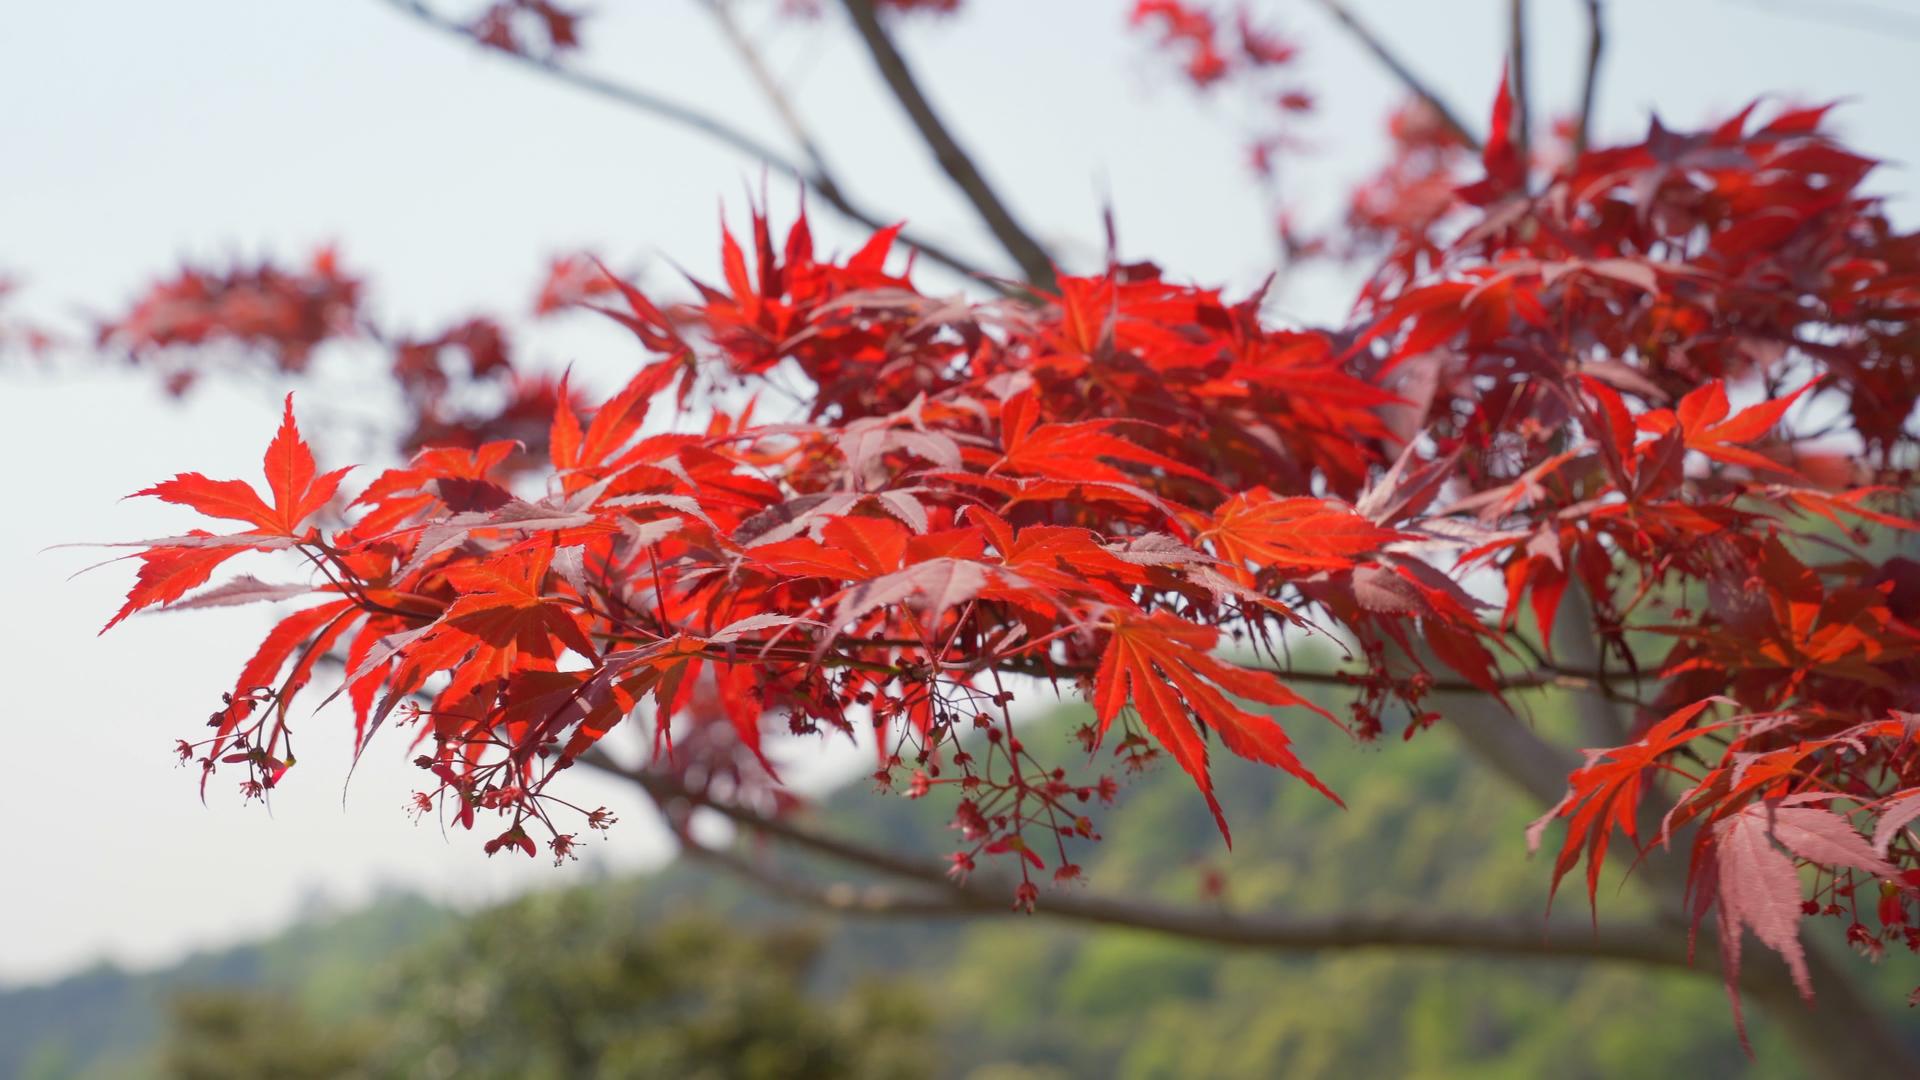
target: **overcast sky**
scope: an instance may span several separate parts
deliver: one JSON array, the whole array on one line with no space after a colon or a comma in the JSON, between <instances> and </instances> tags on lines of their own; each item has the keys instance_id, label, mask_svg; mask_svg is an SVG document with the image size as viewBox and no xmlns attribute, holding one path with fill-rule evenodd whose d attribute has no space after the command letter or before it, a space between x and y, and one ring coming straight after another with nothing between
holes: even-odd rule
<instances>
[{"instance_id":1,"label":"overcast sky","mask_svg":"<svg viewBox=\"0 0 1920 1080\"><path fill-rule=\"evenodd\" d=\"M0 35L0 270L26 279L25 308L56 321L113 309L180 258L297 257L334 240L388 322L420 329L478 310L524 312L547 256L590 246L670 287L670 261L704 276L714 270L718 213L740 213L759 167L674 127L592 99L414 25L375 0L70 0L12 6ZM341 806L348 738L341 716L324 712L301 727L301 763L268 812L240 805L223 778L202 807L193 774L172 767L169 745L202 723L273 613L237 609L135 619L96 638L132 577L124 564L66 579L98 556L49 544L170 534L190 521L163 504L116 500L178 470L255 478L283 385L217 386L170 405L137 373L63 360L58 372L0 368L0 450L12 465L0 528L0 716L8 759L0 778L0 983L39 980L106 958L143 965L272 930L317 898L349 903L386 884L471 903L565 881L583 869L480 854L478 839L410 823L401 806L415 781L400 739L374 745ZM1154 258L1179 276L1244 292L1273 269L1264 211L1247 175L1235 111L1207 107L1124 22L1125 0L969 0L960 17L911 19L899 33L929 90L1025 219L1074 266L1098 255L1102 201L1114 205L1126 258ZM1861 149L1894 162L1875 182L1909 223L1920 130L1913 122L1920 14L1909 1L1612 0L1600 134L1636 133L1656 102L1671 127L1697 123L1771 90L1803 100L1850 99L1836 123ZM993 262L994 250L938 174L839 23L770 18L778 0L746 0L749 17L840 171L864 201ZM693 0L597 0L585 65L691 101L780 142L780 131ZM1380 120L1399 93L1307 0L1256 2L1308 47L1302 75L1323 104L1310 130L1318 149L1289 172L1301 202L1325 208L1378 157ZM1483 118L1498 76L1505 5L1495 0L1378 0L1354 4L1469 117ZM1579 73L1578 0L1534 0L1537 110L1568 112ZM324 462L367 460L365 443L340 417L380 415L380 399L344 400L358 384L334 377L301 393ZM609 381L640 358L628 342L600 327L571 324L536 338L535 355ZM589 845L589 860L618 869L661 857L662 840L622 791L585 793L629 813L609 843ZM1335 321L1347 302L1335 281L1321 279L1283 298L1287 314ZM816 224L830 249L862 240L822 210ZM370 358L347 351L329 361L340 372ZM791 189L771 184L777 211L791 206Z\"/></svg>"}]
</instances>

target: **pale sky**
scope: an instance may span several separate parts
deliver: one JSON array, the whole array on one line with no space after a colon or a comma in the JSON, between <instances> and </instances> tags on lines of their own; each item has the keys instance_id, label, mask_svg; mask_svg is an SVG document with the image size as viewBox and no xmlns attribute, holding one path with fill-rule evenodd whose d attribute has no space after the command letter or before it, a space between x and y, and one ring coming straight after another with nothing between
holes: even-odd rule
<instances>
[{"instance_id":1,"label":"pale sky","mask_svg":"<svg viewBox=\"0 0 1920 1080\"><path fill-rule=\"evenodd\" d=\"M374 0L69 0L13 5L0 38L0 270L27 280L22 307L54 322L113 309L181 258L302 257L319 241L337 241L389 323L425 330L478 309L523 313L550 254L591 246L672 289L671 261L703 276L714 269L720 208L739 215L760 168L674 127L592 99L414 25ZM169 746L201 725L274 614L265 608L140 617L96 638L132 578L124 565L66 578L101 555L49 545L171 534L190 522L172 507L118 498L181 470L253 478L283 390L295 388L325 465L368 459L366 443L341 418L384 414L345 372L373 356L342 349L323 383L223 385L168 404L148 378L109 365L81 372L0 369L0 453L14 465L0 527L0 727L10 759L0 787L0 983L42 980L104 958L146 965L283 926L311 896L352 903L385 883L471 904L577 878L585 868L479 853L479 838L412 823L400 807L415 782L402 739L374 743L341 807L349 735L342 715L323 712L298 728L302 760L268 812L241 805L223 776L201 806L193 773L173 767ZM1177 275L1243 293L1273 269L1264 209L1247 177L1235 111L1207 108L1141 36L1124 31L1125 0L969 0L960 17L912 19L898 34L928 89L1020 214L1073 268L1098 255L1101 201L1112 200L1126 258L1152 258ZM1920 49L1920 6L1908 1L1612 0L1600 136L1637 133L1655 102L1671 127L1692 125L1770 90L1807 100L1850 99L1835 121L1859 148L1894 162L1873 181L1910 225L1920 130L1911 119ZM865 202L991 260L994 253L838 23L772 19L773 0L744 4L840 173ZM780 131L694 0L597 0L586 66L700 104L780 143ZM1380 121L1399 93L1307 0L1257 2L1307 47L1303 78L1323 104L1310 130L1320 150L1289 167L1301 201L1325 207L1377 159ZM1353 4L1469 118L1483 123L1504 48L1500 0L1374 0ZM1579 70L1578 0L1533 0L1536 111L1570 110ZM532 338L535 355L607 381L641 356L608 328L574 322ZM660 858L663 842L632 798L582 776L575 793L620 808L626 821L588 859L620 869ZM1337 321L1347 301L1337 280L1314 279L1283 299L1285 312ZM821 209L814 218L827 248L863 239ZM771 183L777 213L792 207L791 186Z\"/></svg>"}]
</instances>

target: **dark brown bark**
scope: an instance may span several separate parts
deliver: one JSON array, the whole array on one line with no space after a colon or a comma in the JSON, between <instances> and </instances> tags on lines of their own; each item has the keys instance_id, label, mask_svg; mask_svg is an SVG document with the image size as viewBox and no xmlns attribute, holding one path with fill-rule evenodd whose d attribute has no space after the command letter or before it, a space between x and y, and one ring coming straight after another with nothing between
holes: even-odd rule
<instances>
[{"instance_id":1,"label":"dark brown bark","mask_svg":"<svg viewBox=\"0 0 1920 1080\"><path fill-rule=\"evenodd\" d=\"M1056 279L1051 255L1020 224L931 105L907 63L883 25L872 0L842 0L886 85L901 105L939 165L975 209L979 217L1018 266L1028 283L1051 291Z\"/></svg>"},{"instance_id":2,"label":"dark brown bark","mask_svg":"<svg viewBox=\"0 0 1920 1080\"><path fill-rule=\"evenodd\" d=\"M614 81L543 58L494 49L496 55L565 84L688 129L759 162L768 169L800 183L820 196L831 208L853 222L876 231L898 220L875 212L855 202L833 175L821 169L817 158L804 166L734 125L695 106L640 88ZM992 280L981 267L947 247L904 229L899 240L939 265L979 282ZM416 0L384 0L390 7L437 31L472 40L464 27Z\"/></svg>"}]
</instances>

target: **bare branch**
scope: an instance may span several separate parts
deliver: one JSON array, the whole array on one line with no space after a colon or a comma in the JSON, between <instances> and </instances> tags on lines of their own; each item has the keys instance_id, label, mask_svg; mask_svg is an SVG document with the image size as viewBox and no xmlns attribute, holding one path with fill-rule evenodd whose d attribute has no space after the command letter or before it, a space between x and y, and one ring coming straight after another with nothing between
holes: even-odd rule
<instances>
[{"instance_id":1,"label":"bare branch","mask_svg":"<svg viewBox=\"0 0 1920 1080\"><path fill-rule=\"evenodd\" d=\"M830 175L792 161L781 152L726 121L696 107L644 89L623 84L540 57L504 50L491 50L499 56L565 84L687 128L761 163L767 168L805 185L845 218L875 231L895 222L853 202ZM899 240L934 262L971 279L991 284L991 277L976 264L941 245L903 230ZM383 0L388 6L436 30L472 41L467 29L417 0Z\"/></svg>"},{"instance_id":2,"label":"bare branch","mask_svg":"<svg viewBox=\"0 0 1920 1080\"><path fill-rule=\"evenodd\" d=\"M1541 737L1524 721L1488 697L1447 709L1446 724L1459 736L1476 758L1542 805L1552 806L1565 794L1569 775L1582 764L1579 755Z\"/></svg>"},{"instance_id":3,"label":"bare branch","mask_svg":"<svg viewBox=\"0 0 1920 1080\"><path fill-rule=\"evenodd\" d=\"M1612 674L1602 669L1567 667L1536 653L1537 661L1533 670L1495 675L1485 686L1462 679L1428 678L1427 692L1486 696L1490 690L1500 692L1565 690L1583 692L1613 704L1644 705L1638 698L1615 685ZM702 654L715 663L758 663L773 659L894 674L903 672L902 663L866 659L843 650L874 647L918 649L923 645L913 640L840 639L841 649L819 654L791 648L782 649L777 642L745 640L708 648ZM1049 679L1093 676L1097 665L1056 663L1044 657L985 656L939 662L947 671L974 672L994 671ZM1274 675L1292 684L1329 686L1351 689L1364 685L1367 677L1354 673L1254 666L1245 670ZM627 635L598 635L608 640L639 641ZM1592 629L1589 623L1578 628L1583 632Z\"/></svg>"},{"instance_id":4,"label":"bare branch","mask_svg":"<svg viewBox=\"0 0 1920 1080\"><path fill-rule=\"evenodd\" d=\"M939 918L980 914L979 908L948 895L905 892L887 885L838 882L825 885L782 873L754 859L728 849L709 847L682 837L682 852L692 859L717 866L732 875L747 881L780 898L833 913L888 918Z\"/></svg>"},{"instance_id":5,"label":"bare branch","mask_svg":"<svg viewBox=\"0 0 1920 1080\"><path fill-rule=\"evenodd\" d=\"M1417 97L1434 110L1441 122L1475 153L1482 151L1482 142L1426 83L1421 79L1369 28L1358 20L1341 0L1317 0L1321 8L1342 25Z\"/></svg>"},{"instance_id":6,"label":"bare branch","mask_svg":"<svg viewBox=\"0 0 1920 1080\"><path fill-rule=\"evenodd\" d=\"M1062 921L1141 929L1219 945L1293 953L1371 949L1466 952L1544 960L1608 960L1673 968L1689 968L1683 936L1662 925L1637 924L1543 932L1535 916L1517 914L1497 919L1427 914L1372 914L1301 918L1246 918L1200 907L1182 909L1057 893L1036 906L1033 914ZM885 918L967 918L1007 913L1009 889L990 897L972 888L951 896L906 892L884 885L838 882L824 885L787 874L737 852L689 843L683 849L690 858L715 865L784 899L838 914Z\"/></svg>"},{"instance_id":7,"label":"bare branch","mask_svg":"<svg viewBox=\"0 0 1920 1080\"><path fill-rule=\"evenodd\" d=\"M960 890L940 868L808 829L789 820L762 815L746 807L709 798L689 789L671 776L654 771L626 766L599 751L591 751L579 759L582 764L633 781L661 808L706 808L740 826L850 865L893 877L924 883L949 894Z\"/></svg>"},{"instance_id":8,"label":"bare branch","mask_svg":"<svg viewBox=\"0 0 1920 1080\"><path fill-rule=\"evenodd\" d=\"M1628 963L1718 977L1722 970L1717 950L1691 951L1684 917L1651 923L1560 927L1520 914L1491 918L1441 914L1361 914L1318 917L1250 916L1199 906L1183 907L1056 892L1034 909L1034 915L1074 924L1121 927L1226 947L1301 954L1372 949L1470 954L1542 961L1578 960ZM878 882L817 884L737 852L708 848L681 837L687 854L752 882L775 896L833 913L863 917L924 919L1005 916L1012 885L978 878L959 885L934 868L779 819L699 797L666 776L626 768L595 752L581 761L637 782L654 799L709 808L751 832L811 853L916 884L911 890ZM1911 1057L1888 1033L1848 978L1816 946L1807 953L1827 1008L1815 1014L1799 996L1784 966L1772 952L1750 957L1740 976L1741 990L1769 1010L1803 1051L1840 1056L1834 1076L1910 1075ZM1831 1025L1844 1027L1846 1038L1833 1039Z\"/></svg>"},{"instance_id":9,"label":"bare branch","mask_svg":"<svg viewBox=\"0 0 1920 1080\"><path fill-rule=\"evenodd\" d=\"M1616 703L1637 704L1635 697L1614 686L1608 673L1545 663L1530 671L1496 676L1490 686L1501 692L1547 690L1586 691ZM1292 684L1329 686L1353 689L1363 684L1363 677L1343 672L1256 667L1247 670L1275 675ZM991 665L996 671L1037 676L1089 676L1095 673L1095 665L1046 664L1038 661L1009 661ZM1427 685L1428 692L1487 696L1487 688L1461 679L1431 678Z\"/></svg>"},{"instance_id":10,"label":"bare branch","mask_svg":"<svg viewBox=\"0 0 1920 1080\"><path fill-rule=\"evenodd\" d=\"M1530 160L1531 115L1527 58L1526 0L1509 0L1509 25L1510 47L1509 72L1513 109L1513 137L1520 161L1524 163Z\"/></svg>"},{"instance_id":11,"label":"bare branch","mask_svg":"<svg viewBox=\"0 0 1920 1080\"><path fill-rule=\"evenodd\" d=\"M1569 582L1557 613L1553 640L1559 643L1560 657L1575 668L1596 672L1596 688L1611 687L1606 672L1604 645L1597 631L1594 608L1584 583L1576 579ZM1592 746L1615 746L1631 741L1629 717L1623 716L1618 706L1619 698L1601 689L1597 692L1578 693L1574 702L1582 739Z\"/></svg>"},{"instance_id":12,"label":"bare branch","mask_svg":"<svg viewBox=\"0 0 1920 1080\"><path fill-rule=\"evenodd\" d=\"M1583 78L1579 111L1576 120L1573 142L1574 153L1582 153L1588 148L1597 90L1598 76L1605 43L1601 0L1584 0L1588 23L1588 46Z\"/></svg>"},{"instance_id":13,"label":"bare branch","mask_svg":"<svg viewBox=\"0 0 1920 1080\"><path fill-rule=\"evenodd\" d=\"M1657 923L1583 928L1561 933L1530 918L1513 916L1492 920L1430 915L1357 915L1307 919L1232 913L1061 893L1050 895L1034 913L1067 922L1130 928L1224 946L1298 952L1380 948L1477 954L1543 960L1567 958L1623 962L1716 975L1722 970L1716 950L1691 954L1679 872L1671 860L1653 859L1641 867L1659 905ZM965 884L953 882L939 868L691 792L670 776L624 767L596 751L584 756L581 763L630 779L664 808L708 808L754 834L916 887L910 892L887 886L799 882L733 854L701 855L790 899L842 913L876 917L962 917L1005 912L1012 885L978 878ZM1811 941L1806 955L1824 1006L1817 1014L1803 1002L1783 961L1765 950L1747 960L1739 980L1742 991L1770 1012L1807 1059L1824 1063L1823 1076L1911 1076L1918 1065L1843 970ZM1468 741L1500 771L1543 802L1557 801L1573 755L1551 744L1490 703L1481 716L1451 715L1455 726L1472 730Z\"/></svg>"},{"instance_id":14,"label":"bare branch","mask_svg":"<svg viewBox=\"0 0 1920 1080\"><path fill-rule=\"evenodd\" d=\"M882 24L872 0L842 0L878 70L946 174L973 205L979 216L1017 265L1029 283L1045 290L1056 284L1052 257L1018 222L929 103L906 62Z\"/></svg>"},{"instance_id":15,"label":"bare branch","mask_svg":"<svg viewBox=\"0 0 1920 1080\"><path fill-rule=\"evenodd\" d=\"M1690 968L1684 933L1663 924L1557 928L1528 915L1488 918L1408 913L1314 917L1248 916L1203 906L1183 907L1056 891L1035 908L1035 914L1065 921L1141 929L1214 944L1297 952L1383 948L1469 952L1551 959L1607 959L1681 969ZM666 775L620 765L595 752L580 759L584 764L632 780L658 802L689 804L717 812L741 828L816 855L922 886L912 892L882 885L818 884L793 877L740 855L684 841L689 855L722 867L789 899L839 912L882 917L962 917L1007 912L1012 884L980 878L961 883L950 880L940 869L739 806L702 797Z\"/></svg>"}]
</instances>

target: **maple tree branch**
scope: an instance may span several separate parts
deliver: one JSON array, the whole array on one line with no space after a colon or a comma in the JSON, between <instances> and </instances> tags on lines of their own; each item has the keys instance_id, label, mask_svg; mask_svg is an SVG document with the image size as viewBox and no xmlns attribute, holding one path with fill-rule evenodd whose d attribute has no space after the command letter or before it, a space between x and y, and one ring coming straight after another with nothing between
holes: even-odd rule
<instances>
[{"instance_id":1,"label":"maple tree branch","mask_svg":"<svg viewBox=\"0 0 1920 1080\"><path fill-rule=\"evenodd\" d=\"M1513 136L1520 160L1524 163L1530 159L1530 100L1527 70L1526 0L1509 0L1510 74L1514 124Z\"/></svg>"},{"instance_id":2,"label":"maple tree branch","mask_svg":"<svg viewBox=\"0 0 1920 1080\"><path fill-rule=\"evenodd\" d=\"M1723 971L1717 950L1690 951L1685 920L1558 929L1523 914L1491 918L1429 913L1375 913L1323 916L1240 915L1213 907L1171 905L1056 892L1034 907L1033 914L1062 922L1133 929L1214 945L1289 953L1378 949L1465 953L1541 961L1576 960L1612 961L1718 977ZM582 757L582 763L631 780L662 806L675 802L711 810L756 835L916 886L906 889L883 883L841 881L822 884L788 874L739 852L702 845L676 830L685 853L787 900L835 914L872 918L965 918L1006 915L1011 884L979 878L959 884L934 867L794 823L705 798L666 775L624 767L597 751ZM1846 1052L1848 1077L1898 1075L1909 1059L1897 1044L1892 1044L1848 979L1815 948L1807 955L1828 1002L1851 1010L1839 1026L1848 1029L1843 1039L1835 1039L1832 1014L1816 1015L1800 1000L1782 963L1769 952L1751 958L1738 979L1743 990L1770 1010L1795 1040L1828 1054ZM1837 1045L1848 1038L1856 1043L1850 1051Z\"/></svg>"},{"instance_id":3,"label":"maple tree branch","mask_svg":"<svg viewBox=\"0 0 1920 1080\"><path fill-rule=\"evenodd\" d=\"M877 232L895 223L853 201L830 173L823 171L809 146L801 146L811 162L806 166L796 163L771 146L722 119L689 104L640 88L595 75L545 58L491 47L488 51L575 88L688 128L748 157L814 191L833 209L851 221ZM992 277L972 261L935 242L903 229L898 238L932 261L970 279L991 285ZM387 6L433 29L473 42L467 27L432 10L421 0L382 0Z\"/></svg>"},{"instance_id":4,"label":"maple tree branch","mask_svg":"<svg viewBox=\"0 0 1920 1080\"><path fill-rule=\"evenodd\" d=\"M1588 45L1581 92L1580 106L1575 123L1573 149L1576 154L1585 152L1589 144L1593 112L1596 100L1598 78L1605 42L1601 0L1584 0L1588 25Z\"/></svg>"},{"instance_id":5,"label":"maple tree branch","mask_svg":"<svg viewBox=\"0 0 1920 1080\"><path fill-rule=\"evenodd\" d=\"M1621 962L1718 978L1724 970L1718 950L1690 950L1685 916L1676 908L1664 909L1656 922L1575 927L1563 933L1524 915L1493 918L1432 914L1363 914L1314 917L1243 915L1196 906L1178 906L1055 892L1033 909L1035 915L1070 923L1128 928L1225 947L1296 953L1374 949L1465 953L1541 961L1577 960ZM956 918L1006 915L1010 884L977 878L958 884L935 867L797 824L703 797L667 775L623 767L596 750L579 759L586 765L632 780L663 808L671 803L709 809L761 837L921 887L909 891L882 884L839 882L822 885L787 875L736 853L695 844L680 831L686 852L786 899L834 913L877 918ZM1738 979L1742 992L1767 1009L1806 1060L1817 1063L1817 1075L1849 1078L1914 1076L1914 1057L1890 1032L1850 978L1812 941L1805 956L1824 1006L1816 1013L1799 995L1784 962L1768 950L1749 957ZM1653 873L1655 892L1674 895L1672 874ZM1505 727L1537 741L1508 715ZM1651 872L1667 868L1657 859L1645 867Z\"/></svg>"},{"instance_id":6,"label":"maple tree branch","mask_svg":"<svg viewBox=\"0 0 1920 1080\"><path fill-rule=\"evenodd\" d=\"M1211 944L1296 953L1369 949L1465 952L1546 960L1609 960L1688 970L1684 938L1659 924L1629 924L1573 929L1561 935L1543 931L1533 916L1494 918L1453 915L1373 913L1316 917L1246 917L1198 906L1185 908L1057 893L1042 900L1032 914L1061 921L1143 930ZM782 873L739 853L688 841L682 849L691 859L712 864L781 898L835 914L884 918L967 918L1006 914L1008 889L992 896L974 886L949 895L904 891L882 884L818 883ZM1715 970L1709 961L1698 970Z\"/></svg>"},{"instance_id":7,"label":"maple tree branch","mask_svg":"<svg viewBox=\"0 0 1920 1080\"><path fill-rule=\"evenodd\" d=\"M1634 703L1634 698L1612 687L1607 672L1566 667L1545 661L1532 671L1507 675L1496 679L1491 685L1501 691L1555 689L1592 692L1612 701ZM1365 676L1344 672L1289 669L1266 667L1246 667L1247 671L1273 675L1293 684L1330 686L1351 689L1364 685ZM1006 660L991 665L993 669L1009 673L1040 676L1055 675L1092 676L1098 666L1090 664L1046 664L1030 660ZM1461 679L1432 678L1427 685L1428 692L1451 694L1486 695L1486 687Z\"/></svg>"},{"instance_id":8,"label":"maple tree branch","mask_svg":"<svg viewBox=\"0 0 1920 1080\"><path fill-rule=\"evenodd\" d=\"M1552 806L1565 794L1568 776L1582 764L1578 754L1538 736L1522 719L1489 700L1446 711L1445 720L1477 758L1542 805Z\"/></svg>"},{"instance_id":9,"label":"maple tree branch","mask_svg":"<svg viewBox=\"0 0 1920 1080\"><path fill-rule=\"evenodd\" d=\"M1577 667L1600 673L1594 688L1577 695L1574 702L1582 737L1592 745L1615 746L1630 741L1629 726L1616 707L1622 699L1606 691L1611 687L1605 677L1605 650L1595 627L1595 610L1584 583L1577 579L1569 581L1557 612L1554 639L1559 643L1561 654Z\"/></svg>"},{"instance_id":10,"label":"maple tree branch","mask_svg":"<svg viewBox=\"0 0 1920 1080\"><path fill-rule=\"evenodd\" d=\"M703 649L702 656L716 663L761 663L772 660L899 674L911 665L876 661L834 650L821 653L764 640L742 639ZM1613 686L1608 672L1596 668L1567 667L1540 656L1535 670L1502 676L1490 684L1499 691L1552 690L1583 691L1617 703L1638 704L1638 700ZM991 671L1041 677L1094 675L1097 665L1053 663L1024 656L941 662L936 668L951 671ZM1275 668L1255 666L1243 670L1277 676L1291 683L1348 688L1364 685L1365 676L1355 673ZM839 637L834 643L844 648L924 648L924 643L914 639ZM1432 693L1485 695L1486 687L1461 679L1430 678L1426 689ZM604 640L645 644L658 638L608 632L593 635Z\"/></svg>"},{"instance_id":11,"label":"maple tree branch","mask_svg":"<svg viewBox=\"0 0 1920 1080\"><path fill-rule=\"evenodd\" d=\"M1598 667L1598 653L1592 653L1595 667L1567 667L1541 657L1535 670L1498 677L1490 684L1498 691L1561 690L1581 692L1588 701L1599 699L1599 708L1609 708L1611 704L1642 704L1636 697L1614 687L1609 673ZM717 662L756 662L772 658L896 674L904 670L902 665L867 660L837 652L783 655L767 650L767 643L751 641L730 643L739 649L711 649L702 654ZM1046 678L1060 676L1091 677L1097 665L1053 663L1031 658L1008 657L970 663L955 660L941 666L952 671L992 671ZM1355 673L1276 668L1255 666L1243 670L1274 675L1292 684L1325 686L1352 689L1365 685L1365 676ZM1427 692L1486 696L1486 687L1463 679L1429 678ZM855 647L922 647L919 641L853 639L843 643Z\"/></svg>"},{"instance_id":12,"label":"maple tree branch","mask_svg":"<svg viewBox=\"0 0 1920 1080\"><path fill-rule=\"evenodd\" d=\"M1403 951L1470 954L1540 962L1617 962L1720 978L1724 970L1717 950L1689 952L1684 923L1612 924L1555 935L1524 914L1495 919L1441 914L1396 915L1379 913L1317 917L1236 917L1226 912L1056 895L1036 906L1033 915L1068 923L1122 927L1225 947L1298 954L1384 949ZM1742 992L1764 1007L1823 1077L1910 1077L1913 1062L1903 1045L1893 1040L1849 979L1815 946L1806 955L1827 1009L1816 1013L1798 994L1783 963L1769 951L1750 958L1738 980ZM683 841L686 854L751 883L775 897L832 914L868 918L935 919L1006 917L1005 890L997 897L939 895L870 883L835 882L823 885L777 871L742 854Z\"/></svg>"},{"instance_id":13,"label":"maple tree branch","mask_svg":"<svg viewBox=\"0 0 1920 1080\"><path fill-rule=\"evenodd\" d=\"M885 917L937 917L977 913L983 909L961 903L948 896L905 892L885 885L838 883L824 885L776 872L760 862L724 848L712 847L681 837L681 851L690 858L715 865L730 874L757 885L775 896L822 910L844 914Z\"/></svg>"},{"instance_id":14,"label":"maple tree branch","mask_svg":"<svg viewBox=\"0 0 1920 1080\"><path fill-rule=\"evenodd\" d=\"M1056 283L1052 257L1019 223L929 103L907 63L882 24L872 0L842 0L880 74L949 178L961 191L1031 285L1050 291Z\"/></svg>"},{"instance_id":15,"label":"maple tree branch","mask_svg":"<svg viewBox=\"0 0 1920 1080\"><path fill-rule=\"evenodd\" d=\"M1381 913L1316 917L1244 915L1198 906L1187 907L1060 892L1048 895L1033 913L1064 921L1139 929L1215 944L1286 951L1376 948L1465 951L1526 957L1609 959L1683 969L1690 969L1684 935L1662 924L1579 927L1560 933L1530 917L1475 918L1451 915ZM658 804L680 803L713 811L747 831L832 860L924 886L911 892L884 885L837 883L822 885L784 874L731 851L701 845L682 835L682 846L691 857L714 864L792 900L840 913L884 917L959 917L1005 913L1012 890L1006 883L977 878L964 882L951 881L940 868L705 796L665 774L624 766L595 751L580 758L583 764L636 782Z\"/></svg>"},{"instance_id":16,"label":"maple tree branch","mask_svg":"<svg viewBox=\"0 0 1920 1080\"><path fill-rule=\"evenodd\" d=\"M1341 0L1316 0L1320 7L1351 34L1414 95L1435 111L1439 120L1473 152L1478 153L1483 149L1482 141L1464 124L1447 104L1395 54L1387 48L1382 39L1356 17Z\"/></svg>"}]
</instances>

